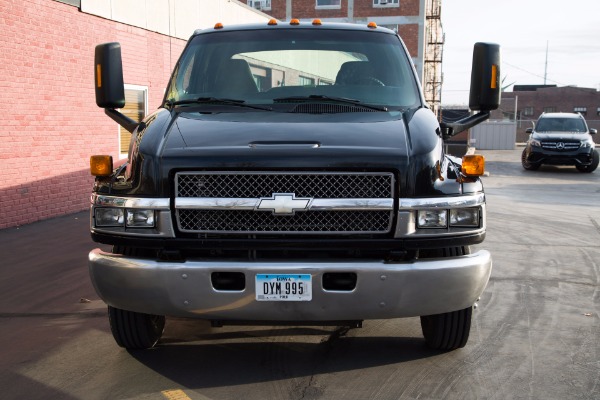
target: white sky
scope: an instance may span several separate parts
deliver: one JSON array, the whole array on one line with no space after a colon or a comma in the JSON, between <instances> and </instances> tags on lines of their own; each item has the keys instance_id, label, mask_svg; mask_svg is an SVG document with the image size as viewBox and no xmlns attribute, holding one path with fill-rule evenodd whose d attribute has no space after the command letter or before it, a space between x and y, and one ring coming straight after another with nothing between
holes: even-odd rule
<instances>
[{"instance_id":1,"label":"white sky","mask_svg":"<svg viewBox=\"0 0 600 400\"><path fill-rule=\"evenodd\" d=\"M468 104L473 43L480 41L500 43L502 56L501 77L506 77L504 84L515 82L519 84L543 84L547 42L548 49L547 84L570 85L600 89L600 0L442 0L442 21L445 38L443 61L443 77L442 105Z\"/></svg>"}]
</instances>

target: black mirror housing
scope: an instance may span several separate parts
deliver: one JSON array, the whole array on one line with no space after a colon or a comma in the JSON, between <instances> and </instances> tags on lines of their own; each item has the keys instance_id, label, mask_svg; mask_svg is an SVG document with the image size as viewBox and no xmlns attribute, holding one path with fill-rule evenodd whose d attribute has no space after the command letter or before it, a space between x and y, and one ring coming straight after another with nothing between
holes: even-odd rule
<instances>
[{"instance_id":1,"label":"black mirror housing","mask_svg":"<svg viewBox=\"0 0 600 400\"><path fill-rule=\"evenodd\" d=\"M597 134L597 129L593 128L592 128L590 130L589 128L589 133L593 135Z\"/></svg>"},{"instance_id":2,"label":"black mirror housing","mask_svg":"<svg viewBox=\"0 0 600 400\"><path fill-rule=\"evenodd\" d=\"M96 104L102 108L123 108L125 104L125 100L123 74L120 43L115 42L99 44L95 48L95 88Z\"/></svg>"},{"instance_id":3,"label":"black mirror housing","mask_svg":"<svg viewBox=\"0 0 600 400\"><path fill-rule=\"evenodd\" d=\"M531 133L533 132L533 128L526 128L526 133L532 134Z\"/></svg>"},{"instance_id":4,"label":"black mirror housing","mask_svg":"<svg viewBox=\"0 0 600 400\"><path fill-rule=\"evenodd\" d=\"M500 45L493 43L489 43L479 42L474 45L469 102L469 106L471 110L480 111L488 111L497 109L500 104L501 92L500 69Z\"/></svg>"}]
</instances>

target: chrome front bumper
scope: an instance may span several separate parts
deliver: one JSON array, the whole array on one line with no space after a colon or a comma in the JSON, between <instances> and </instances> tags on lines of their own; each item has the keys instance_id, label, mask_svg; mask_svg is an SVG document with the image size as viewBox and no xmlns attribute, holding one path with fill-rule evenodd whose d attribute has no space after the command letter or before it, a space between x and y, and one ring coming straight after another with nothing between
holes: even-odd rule
<instances>
[{"instance_id":1,"label":"chrome front bumper","mask_svg":"<svg viewBox=\"0 0 600 400\"><path fill-rule=\"evenodd\" d=\"M109 305L122 309L150 314L218 320L273 321L327 321L381 319L428 315L464 309L474 304L485 288L492 270L491 254L484 250L468 255L450 258L391 263L382 261L360 262L243 262L212 261L162 262L111 254L96 249L89 253L89 266L91 278L98 295ZM312 300L305 302L255 301L255 275L260 273L295 274L312 274ZM324 272L356 272L358 279L353 291L326 291L321 284ZM244 272L247 286L241 291L219 291L212 288L211 277L212 272Z\"/></svg>"}]
</instances>

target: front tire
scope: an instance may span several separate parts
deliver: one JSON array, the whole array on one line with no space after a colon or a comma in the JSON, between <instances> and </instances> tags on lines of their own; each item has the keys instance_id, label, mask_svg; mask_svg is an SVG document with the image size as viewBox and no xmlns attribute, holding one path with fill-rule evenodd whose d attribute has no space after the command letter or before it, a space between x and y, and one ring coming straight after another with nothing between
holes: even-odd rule
<instances>
[{"instance_id":1,"label":"front tire","mask_svg":"<svg viewBox=\"0 0 600 400\"><path fill-rule=\"evenodd\" d=\"M158 341L161 337L165 326L165 317L163 316L146 314L124 310L108 306L108 312L111 331L115 340L119 346L128 349L145 349L152 348Z\"/></svg>"},{"instance_id":2,"label":"front tire","mask_svg":"<svg viewBox=\"0 0 600 400\"><path fill-rule=\"evenodd\" d=\"M522 165L525 170L535 170L539 169L540 165L539 163L533 163L528 161L527 158L526 149L524 149L522 153L521 160Z\"/></svg>"},{"instance_id":3,"label":"front tire","mask_svg":"<svg viewBox=\"0 0 600 400\"><path fill-rule=\"evenodd\" d=\"M468 340L470 331L472 314L472 306L462 310L445 313L420 317L422 330L424 336L427 344L432 349L449 351L464 347Z\"/></svg>"},{"instance_id":4,"label":"front tire","mask_svg":"<svg viewBox=\"0 0 600 400\"><path fill-rule=\"evenodd\" d=\"M577 170L581 172L590 173L594 171L598 167L600 160L599 152L594 150L592 154L592 163L589 165L584 166L580 165L576 165Z\"/></svg>"}]
</instances>

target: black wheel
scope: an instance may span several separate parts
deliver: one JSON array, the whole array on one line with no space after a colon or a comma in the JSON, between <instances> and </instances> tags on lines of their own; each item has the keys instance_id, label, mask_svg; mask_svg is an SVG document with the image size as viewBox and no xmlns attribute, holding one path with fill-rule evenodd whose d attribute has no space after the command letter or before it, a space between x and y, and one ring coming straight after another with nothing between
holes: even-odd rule
<instances>
[{"instance_id":1,"label":"black wheel","mask_svg":"<svg viewBox=\"0 0 600 400\"><path fill-rule=\"evenodd\" d=\"M592 172L597 168L599 164L600 158L598 151L593 151L592 156L592 162L590 165L584 166L580 165L576 165L577 170L581 172L591 173Z\"/></svg>"},{"instance_id":2,"label":"black wheel","mask_svg":"<svg viewBox=\"0 0 600 400\"><path fill-rule=\"evenodd\" d=\"M465 309L446 313L420 317L422 330L424 336L427 344L430 348L438 350L452 350L464 347L468 340L471 326L472 306Z\"/></svg>"},{"instance_id":3,"label":"black wheel","mask_svg":"<svg viewBox=\"0 0 600 400\"><path fill-rule=\"evenodd\" d=\"M108 306L108 312L110 325L113 336L118 345L127 349L145 349L152 348L158 341L161 337L165 326L165 316L152 315L128 311Z\"/></svg>"},{"instance_id":4,"label":"black wheel","mask_svg":"<svg viewBox=\"0 0 600 400\"><path fill-rule=\"evenodd\" d=\"M527 162L526 150L523 150L521 158L521 162L524 169L527 170L535 170L539 169L540 165L539 163L532 163L528 161Z\"/></svg>"}]
</instances>

